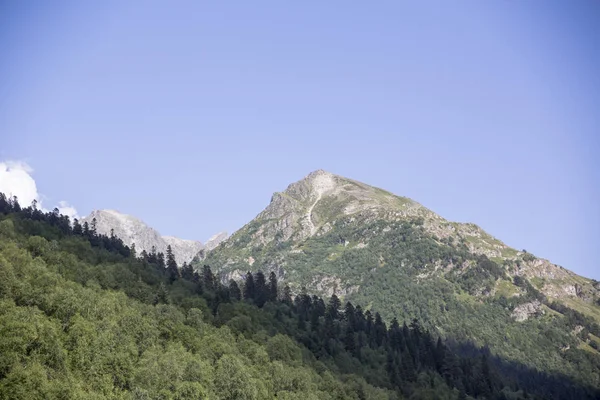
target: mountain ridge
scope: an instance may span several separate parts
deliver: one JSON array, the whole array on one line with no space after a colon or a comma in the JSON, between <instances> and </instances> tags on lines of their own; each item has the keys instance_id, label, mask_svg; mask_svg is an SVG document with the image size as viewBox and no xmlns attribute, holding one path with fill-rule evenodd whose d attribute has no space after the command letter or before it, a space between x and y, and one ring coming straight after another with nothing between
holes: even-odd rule
<instances>
[{"instance_id":1,"label":"mountain ridge","mask_svg":"<svg viewBox=\"0 0 600 400\"><path fill-rule=\"evenodd\" d=\"M341 216L359 215L368 219L381 218L393 221L398 221L408 218L423 218L423 227L439 241L457 237L462 240L471 253L486 256L495 261L502 263L508 260L515 260L526 254L507 245L472 222L465 223L449 221L412 199L394 194L382 189L319 169L310 173L300 180L291 184L282 192L274 192L269 205L252 221L261 220L266 222L254 235L260 245L265 245L274 241L305 240L312 236L325 234L331 227L332 219ZM578 277L590 281L591 279L582 277L563 267L527 253L524 260L513 271L514 275L525 275L531 278L567 279L572 280ZM551 284L540 289L553 297L576 294L575 281L571 286L559 288ZM247 225L235 232L224 244L225 247L232 247L237 233L243 231ZM331 200L332 196L342 196L342 201ZM328 204L321 204L322 199Z\"/></svg>"},{"instance_id":2,"label":"mountain ridge","mask_svg":"<svg viewBox=\"0 0 600 400\"><path fill-rule=\"evenodd\" d=\"M123 240L124 244L130 247L135 243L136 251L140 253L143 251L150 253L153 247L159 252L166 253L167 246L171 246L173 253L178 264L181 265L185 262L189 262L201 252L208 248L214 248L223 240L228 236L224 231L212 236L208 243L208 247L200 241L185 239L172 236L164 236L141 220L134 216L122 213L115 210L105 209L103 210L94 210L87 216L80 219L82 224L86 222L91 226L94 219L96 220L96 229L98 233L110 236L111 232L116 236Z\"/></svg>"}]
</instances>

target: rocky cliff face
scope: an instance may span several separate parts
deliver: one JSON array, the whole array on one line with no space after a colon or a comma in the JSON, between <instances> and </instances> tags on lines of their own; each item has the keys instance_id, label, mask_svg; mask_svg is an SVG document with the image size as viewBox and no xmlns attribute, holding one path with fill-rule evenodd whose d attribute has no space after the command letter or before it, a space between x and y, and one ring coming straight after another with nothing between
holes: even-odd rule
<instances>
[{"instance_id":1,"label":"rocky cliff face","mask_svg":"<svg viewBox=\"0 0 600 400\"><path fill-rule=\"evenodd\" d=\"M162 236L154 229L150 227L140 220L132 216L120 213L113 210L95 210L89 216L82 218L81 223L87 222L91 224L93 219L96 218L96 228L98 233L109 235L112 229L116 237L121 238L126 245L130 246L134 243L138 254L144 250L150 252L154 245L157 251L165 253L168 245L171 245L174 254L177 262L181 265L185 262L189 262L201 251L206 248L201 242L192 240L187 240L169 236ZM211 246L216 246L214 245L225 238L221 236L216 235L211 242Z\"/></svg>"}]
</instances>

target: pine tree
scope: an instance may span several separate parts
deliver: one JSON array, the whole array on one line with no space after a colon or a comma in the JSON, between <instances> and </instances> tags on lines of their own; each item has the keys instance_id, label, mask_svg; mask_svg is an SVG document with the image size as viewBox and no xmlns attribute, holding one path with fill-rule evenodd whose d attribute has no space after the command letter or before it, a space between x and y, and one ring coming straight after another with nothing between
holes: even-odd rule
<instances>
[{"instance_id":1,"label":"pine tree","mask_svg":"<svg viewBox=\"0 0 600 400\"><path fill-rule=\"evenodd\" d=\"M317 331L319 327L320 318L325 316L326 311L326 307L324 302L322 298L315 296L312 297L311 320L311 327L313 331Z\"/></svg>"},{"instance_id":2,"label":"pine tree","mask_svg":"<svg viewBox=\"0 0 600 400\"><path fill-rule=\"evenodd\" d=\"M12 196L10 203L13 211L16 212L20 212L21 210L20 204L19 204L17 196Z\"/></svg>"},{"instance_id":3,"label":"pine tree","mask_svg":"<svg viewBox=\"0 0 600 400\"><path fill-rule=\"evenodd\" d=\"M366 319L365 326L365 332L369 338L373 329L373 317L369 309L365 313L365 321Z\"/></svg>"},{"instance_id":4,"label":"pine tree","mask_svg":"<svg viewBox=\"0 0 600 400\"><path fill-rule=\"evenodd\" d=\"M77 218L76 217L73 221L73 234L80 236L83 234L83 230L82 227Z\"/></svg>"},{"instance_id":5,"label":"pine tree","mask_svg":"<svg viewBox=\"0 0 600 400\"><path fill-rule=\"evenodd\" d=\"M365 330L366 322L364 314L360 305L355 306L355 328L354 326L355 331L359 332L363 332Z\"/></svg>"},{"instance_id":6,"label":"pine tree","mask_svg":"<svg viewBox=\"0 0 600 400\"><path fill-rule=\"evenodd\" d=\"M191 264L187 264L185 261L181 269L181 277L186 280L192 282L194 281L194 270Z\"/></svg>"},{"instance_id":7,"label":"pine tree","mask_svg":"<svg viewBox=\"0 0 600 400\"><path fill-rule=\"evenodd\" d=\"M340 316L339 311L341 307L341 302L338 297L334 294L331 295L327 308L327 315L331 317L332 321L333 320L339 319Z\"/></svg>"},{"instance_id":8,"label":"pine tree","mask_svg":"<svg viewBox=\"0 0 600 400\"><path fill-rule=\"evenodd\" d=\"M92 220L91 226L90 228L90 232L92 236L96 236L97 234L97 221L95 217ZM56 213L59 211L57 210L59 209L55 208Z\"/></svg>"},{"instance_id":9,"label":"pine tree","mask_svg":"<svg viewBox=\"0 0 600 400\"><path fill-rule=\"evenodd\" d=\"M236 301L240 301L241 299L241 292L239 287L235 280L231 279L229 283L229 295L230 299Z\"/></svg>"},{"instance_id":10,"label":"pine tree","mask_svg":"<svg viewBox=\"0 0 600 400\"><path fill-rule=\"evenodd\" d=\"M156 257L156 262L158 269L161 273L164 273L166 268L165 259L164 253L160 252L159 252Z\"/></svg>"},{"instance_id":11,"label":"pine tree","mask_svg":"<svg viewBox=\"0 0 600 400\"><path fill-rule=\"evenodd\" d=\"M347 302L344 309L344 318L347 322L352 328L354 331L356 325L355 320L355 309L353 305L349 302Z\"/></svg>"},{"instance_id":12,"label":"pine tree","mask_svg":"<svg viewBox=\"0 0 600 400\"><path fill-rule=\"evenodd\" d=\"M209 265L204 265L203 268L202 275L202 279L204 290L209 291L214 291L216 288L216 278L211 269Z\"/></svg>"},{"instance_id":13,"label":"pine tree","mask_svg":"<svg viewBox=\"0 0 600 400\"><path fill-rule=\"evenodd\" d=\"M288 306L292 306L293 302L291 292L290 286L286 285L283 291L282 302L288 305Z\"/></svg>"},{"instance_id":14,"label":"pine tree","mask_svg":"<svg viewBox=\"0 0 600 400\"><path fill-rule=\"evenodd\" d=\"M160 304L169 304L169 299L168 292L164 284L161 282L155 295L154 298L153 304L155 305Z\"/></svg>"},{"instance_id":15,"label":"pine tree","mask_svg":"<svg viewBox=\"0 0 600 400\"><path fill-rule=\"evenodd\" d=\"M246 275L246 279L245 281L243 294L244 300L254 300L255 296L255 287L254 278L251 272L249 270Z\"/></svg>"},{"instance_id":16,"label":"pine tree","mask_svg":"<svg viewBox=\"0 0 600 400\"><path fill-rule=\"evenodd\" d=\"M137 253L136 249L135 242L133 242L130 249L130 254L132 258L137 258Z\"/></svg>"},{"instance_id":17,"label":"pine tree","mask_svg":"<svg viewBox=\"0 0 600 400\"><path fill-rule=\"evenodd\" d=\"M258 307L262 307L266 303L268 296L267 288L266 279L262 271L258 271L255 275L254 279L255 289L255 303Z\"/></svg>"},{"instance_id":18,"label":"pine tree","mask_svg":"<svg viewBox=\"0 0 600 400\"><path fill-rule=\"evenodd\" d=\"M168 245L167 248L167 258L166 263L167 271L169 278L170 282L172 283L180 277L179 272L179 270L173 254L172 249L170 245Z\"/></svg>"},{"instance_id":19,"label":"pine tree","mask_svg":"<svg viewBox=\"0 0 600 400\"><path fill-rule=\"evenodd\" d=\"M384 343L386 339L387 333L387 329L385 324L382 320L381 316L377 311L375 315L374 335L374 339L377 346L382 346Z\"/></svg>"},{"instance_id":20,"label":"pine tree","mask_svg":"<svg viewBox=\"0 0 600 400\"><path fill-rule=\"evenodd\" d=\"M278 297L278 285L277 278L276 274L272 271L269 275L268 292L268 301L274 302L277 301Z\"/></svg>"}]
</instances>

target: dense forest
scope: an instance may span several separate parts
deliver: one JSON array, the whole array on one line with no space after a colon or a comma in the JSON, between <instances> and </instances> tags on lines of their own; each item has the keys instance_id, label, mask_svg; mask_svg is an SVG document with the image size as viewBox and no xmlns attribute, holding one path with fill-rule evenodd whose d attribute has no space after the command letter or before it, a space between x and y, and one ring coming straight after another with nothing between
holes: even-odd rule
<instances>
[{"instance_id":1,"label":"dense forest","mask_svg":"<svg viewBox=\"0 0 600 400\"><path fill-rule=\"evenodd\" d=\"M80 224L59 213L39 211L36 204L22 208L16 199L0 195L0 399L406 399L599 399L598 390L556 375L550 375L503 359L466 341L440 337L416 321L385 321L377 311L342 301L334 295L325 300L304 291L294 296L275 274L248 273L243 282L222 282L207 265L198 270L187 264L178 267L170 247L165 254L154 251L138 253L113 235L99 235L93 224ZM585 318L580 315L554 305L573 320Z\"/></svg>"}]
</instances>

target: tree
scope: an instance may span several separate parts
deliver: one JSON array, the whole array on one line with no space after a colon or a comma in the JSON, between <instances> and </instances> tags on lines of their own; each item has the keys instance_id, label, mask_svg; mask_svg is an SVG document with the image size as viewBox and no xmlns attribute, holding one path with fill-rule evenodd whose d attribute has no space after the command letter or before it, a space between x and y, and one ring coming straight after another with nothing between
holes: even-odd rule
<instances>
[{"instance_id":1,"label":"tree","mask_svg":"<svg viewBox=\"0 0 600 400\"><path fill-rule=\"evenodd\" d=\"M258 271L254 277L255 291L255 303L258 307L262 307L266 302L268 298L268 291L265 277L262 271Z\"/></svg>"},{"instance_id":2,"label":"tree","mask_svg":"<svg viewBox=\"0 0 600 400\"><path fill-rule=\"evenodd\" d=\"M13 196L10 202L13 210L16 212L20 212L21 210L21 208L19 204L17 196Z\"/></svg>"},{"instance_id":3,"label":"tree","mask_svg":"<svg viewBox=\"0 0 600 400\"><path fill-rule=\"evenodd\" d=\"M331 295L327 308L327 315L331 317L334 320L339 319L340 316L339 311L341 307L341 302L338 297L334 294Z\"/></svg>"},{"instance_id":4,"label":"tree","mask_svg":"<svg viewBox=\"0 0 600 400\"><path fill-rule=\"evenodd\" d=\"M288 306L292 306L293 301L292 299L291 290L289 286L290 285L286 285L283 291L282 302L288 305Z\"/></svg>"},{"instance_id":5,"label":"tree","mask_svg":"<svg viewBox=\"0 0 600 400\"><path fill-rule=\"evenodd\" d=\"M387 333L387 329L385 324L382 320L381 316L377 311L375 315L374 336L375 342L377 346L381 346L383 345L386 338Z\"/></svg>"},{"instance_id":6,"label":"tree","mask_svg":"<svg viewBox=\"0 0 600 400\"><path fill-rule=\"evenodd\" d=\"M239 287L235 280L231 279L229 283L229 293L230 299L236 301L240 301L241 299L241 292Z\"/></svg>"},{"instance_id":7,"label":"tree","mask_svg":"<svg viewBox=\"0 0 600 400\"><path fill-rule=\"evenodd\" d=\"M202 275L202 280L204 289L208 291L214 291L216 288L216 278L211 269L209 265L205 265L203 266Z\"/></svg>"},{"instance_id":8,"label":"tree","mask_svg":"<svg viewBox=\"0 0 600 400\"><path fill-rule=\"evenodd\" d=\"M170 245L168 245L167 248L167 270L169 277L170 282L172 283L177 279L180 277L179 272L178 266L175 260L174 255L172 249Z\"/></svg>"},{"instance_id":9,"label":"tree","mask_svg":"<svg viewBox=\"0 0 600 400\"><path fill-rule=\"evenodd\" d=\"M164 253L160 252L159 252L156 257L156 261L158 269L161 273L163 273L165 268L166 268Z\"/></svg>"},{"instance_id":10,"label":"tree","mask_svg":"<svg viewBox=\"0 0 600 400\"><path fill-rule=\"evenodd\" d=\"M80 236L83 234L83 230L81 225L78 219L76 217L73 221L73 234Z\"/></svg>"},{"instance_id":11,"label":"tree","mask_svg":"<svg viewBox=\"0 0 600 400\"><path fill-rule=\"evenodd\" d=\"M255 287L254 278L251 272L249 270L246 275L246 278L244 286L244 290L243 294L244 300L254 300L255 296Z\"/></svg>"},{"instance_id":12,"label":"tree","mask_svg":"<svg viewBox=\"0 0 600 400\"><path fill-rule=\"evenodd\" d=\"M186 280L189 281L194 281L194 270L191 264L187 264L187 262L184 262L180 272L181 272L181 277Z\"/></svg>"},{"instance_id":13,"label":"tree","mask_svg":"<svg viewBox=\"0 0 600 400\"><path fill-rule=\"evenodd\" d=\"M169 304L169 297L168 292L164 284L161 282L159 285L157 292L155 294L153 303L154 305L161 304Z\"/></svg>"},{"instance_id":14,"label":"tree","mask_svg":"<svg viewBox=\"0 0 600 400\"><path fill-rule=\"evenodd\" d=\"M269 274L268 293L268 301L274 302L277 301L278 297L278 284L276 275L273 271Z\"/></svg>"},{"instance_id":15,"label":"tree","mask_svg":"<svg viewBox=\"0 0 600 400\"><path fill-rule=\"evenodd\" d=\"M91 234L94 236L98 235L97 234L97 221L95 217L92 219L91 228ZM58 212L58 209L54 208L56 209L54 210Z\"/></svg>"}]
</instances>

